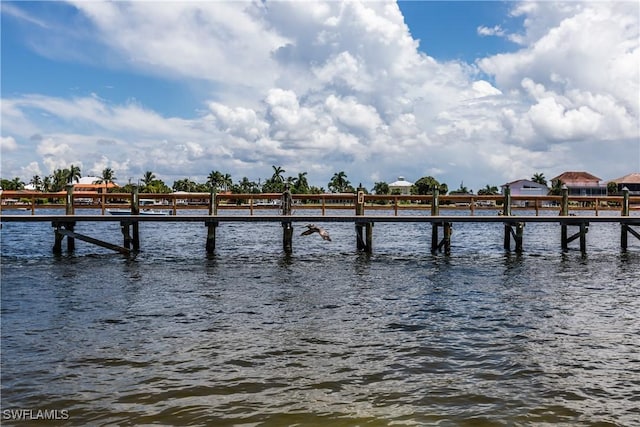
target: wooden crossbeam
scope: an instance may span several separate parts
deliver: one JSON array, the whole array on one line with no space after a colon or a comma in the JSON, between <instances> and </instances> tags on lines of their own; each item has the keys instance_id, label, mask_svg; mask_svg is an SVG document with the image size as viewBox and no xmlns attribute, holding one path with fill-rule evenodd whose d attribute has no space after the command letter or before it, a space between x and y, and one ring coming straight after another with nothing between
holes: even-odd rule
<instances>
[{"instance_id":1,"label":"wooden crossbeam","mask_svg":"<svg viewBox=\"0 0 640 427\"><path fill-rule=\"evenodd\" d=\"M73 231L61 228L61 229L56 230L56 233L68 237L74 238L102 247L116 251L123 254L130 254L130 250L128 248L122 247L106 242L84 235Z\"/></svg>"}]
</instances>

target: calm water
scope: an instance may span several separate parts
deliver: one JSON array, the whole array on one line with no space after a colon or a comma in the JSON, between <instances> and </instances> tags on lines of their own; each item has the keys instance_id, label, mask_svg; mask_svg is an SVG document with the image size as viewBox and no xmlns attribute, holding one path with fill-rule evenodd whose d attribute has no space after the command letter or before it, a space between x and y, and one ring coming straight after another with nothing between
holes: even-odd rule
<instances>
[{"instance_id":1,"label":"calm water","mask_svg":"<svg viewBox=\"0 0 640 427\"><path fill-rule=\"evenodd\" d=\"M561 253L559 225L530 224L525 227L523 255L507 254L502 248L502 225L454 224L451 256L429 255L430 225L375 224L373 255L356 253L353 224L324 224L334 240L326 243L317 236L300 237L301 224L295 224L294 253L290 257L281 253L281 225L222 224L218 229L216 255L208 258L204 252L206 226L199 224L140 225L143 252L128 258L78 241L74 255L52 256L53 232L49 224L6 223L1 230L2 424L12 425L8 410L54 410L67 420L31 422L35 425L134 425L349 426L424 425L459 426L509 425L626 426L640 425L640 242L632 237L628 253L619 251L619 225L591 224L585 257L576 249ZM76 231L116 243L121 241L117 224L78 224Z\"/></svg>"}]
</instances>

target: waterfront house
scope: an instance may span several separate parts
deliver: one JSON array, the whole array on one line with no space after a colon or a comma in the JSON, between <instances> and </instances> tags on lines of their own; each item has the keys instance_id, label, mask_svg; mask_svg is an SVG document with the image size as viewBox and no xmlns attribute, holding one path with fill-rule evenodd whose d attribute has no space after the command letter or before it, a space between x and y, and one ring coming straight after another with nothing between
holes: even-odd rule
<instances>
[{"instance_id":1,"label":"waterfront house","mask_svg":"<svg viewBox=\"0 0 640 427\"><path fill-rule=\"evenodd\" d=\"M414 184L412 182L406 181L404 177L400 176L397 181L391 182L393 183L388 184L390 194L409 195L411 194L411 188Z\"/></svg>"},{"instance_id":2,"label":"waterfront house","mask_svg":"<svg viewBox=\"0 0 640 427\"><path fill-rule=\"evenodd\" d=\"M631 173L622 177L610 180L607 184L611 183L615 183L617 187L617 192L621 194L623 187L629 189L629 195L640 195L640 173Z\"/></svg>"},{"instance_id":3,"label":"waterfront house","mask_svg":"<svg viewBox=\"0 0 640 427\"><path fill-rule=\"evenodd\" d=\"M538 183L527 179L521 179L507 183L501 186L501 193L505 194L505 188L509 187L511 196L546 196L549 192L547 185ZM511 205L518 206L526 206L531 202L527 201L513 201Z\"/></svg>"},{"instance_id":4,"label":"waterfront house","mask_svg":"<svg viewBox=\"0 0 640 427\"><path fill-rule=\"evenodd\" d=\"M551 179L552 186L555 186L558 180L568 188L568 196L606 196L607 192L606 184L601 183L601 179L587 172L579 171L581 172L569 171L570 172L565 172Z\"/></svg>"},{"instance_id":5,"label":"waterfront house","mask_svg":"<svg viewBox=\"0 0 640 427\"><path fill-rule=\"evenodd\" d=\"M119 186L112 182L103 182L100 177L87 176L79 178L78 182L73 183L74 191L75 192L101 193L102 192L106 193L110 189L117 187Z\"/></svg>"},{"instance_id":6,"label":"waterfront house","mask_svg":"<svg viewBox=\"0 0 640 427\"><path fill-rule=\"evenodd\" d=\"M548 195L549 189L547 185L538 183L533 181L524 179L520 179L512 182L510 182L501 186L502 194L504 194L505 187L510 187L511 195L524 196L544 196Z\"/></svg>"}]
</instances>

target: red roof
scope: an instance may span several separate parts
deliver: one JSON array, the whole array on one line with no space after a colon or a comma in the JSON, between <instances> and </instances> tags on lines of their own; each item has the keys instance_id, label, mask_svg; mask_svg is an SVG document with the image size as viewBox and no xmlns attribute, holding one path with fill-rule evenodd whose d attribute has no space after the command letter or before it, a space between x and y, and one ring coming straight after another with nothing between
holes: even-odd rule
<instances>
[{"instance_id":1,"label":"red roof","mask_svg":"<svg viewBox=\"0 0 640 427\"><path fill-rule=\"evenodd\" d=\"M563 184L576 183L583 183L587 182L592 183L600 183L601 179L589 173L585 172L581 172L569 171L571 172L566 172L556 177L551 179L551 181L555 181L560 180Z\"/></svg>"},{"instance_id":2,"label":"red roof","mask_svg":"<svg viewBox=\"0 0 640 427\"><path fill-rule=\"evenodd\" d=\"M613 182L617 184L640 184L640 173L631 173L619 178L613 179L607 182Z\"/></svg>"}]
</instances>

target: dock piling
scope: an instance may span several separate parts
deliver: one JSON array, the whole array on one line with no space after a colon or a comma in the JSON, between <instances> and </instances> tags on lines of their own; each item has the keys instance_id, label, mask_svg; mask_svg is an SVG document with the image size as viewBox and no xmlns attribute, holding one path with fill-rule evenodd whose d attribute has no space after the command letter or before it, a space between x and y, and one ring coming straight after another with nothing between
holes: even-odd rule
<instances>
[{"instance_id":1,"label":"dock piling","mask_svg":"<svg viewBox=\"0 0 640 427\"><path fill-rule=\"evenodd\" d=\"M131 192L131 211L132 215L140 215L139 202L139 189L137 185L133 184ZM134 251L138 252L140 248L139 229L139 225L138 221L132 221L132 232L131 241Z\"/></svg>"},{"instance_id":2,"label":"dock piling","mask_svg":"<svg viewBox=\"0 0 640 427\"><path fill-rule=\"evenodd\" d=\"M292 253L292 245L293 229L292 222L290 221L283 220L281 224L283 228L283 251L288 254ZM288 184L285 184L285 190L282 194L281 203L282 211L282 215L286 217L291 215L292 198L290 190Z\"/></svg>"},{"instance_id":3,"label":"dock piling","mask_svg":"<svg viewBox=\"0 0 640 427\"><path fill-rule=\"evenodd\" d=\"M217 221L209 221L211 222L206 222L207 228L206 250L207 254L213 254L215 250L216 236L216 230L218 223ZM217 216L217 196L216 189L212 188L210 192L209 206L208 207L209 216Z\"/></svg>"},{"instance_id":4,"label":"dock piling","mask_svg":"<svg viewBox=\"0 0 640 427\"><path fill-rule=\"evenodd\" d=\"M357 250L365 251L367 253L372 253L372 235L373 223L369 222L360 222L356 221L355 225L356 233L356 244ZM355 208L355 212L356 216L363 216L365 211L364 190L360 185L357 194L357 198Z\"/></svg>"},{"instance_id":5,"label":"dock piling","mask_svg":"<svg viewBox=\"0 0 640 427\"><path fill-rule=\"evenodd\" d=\"M511 238L513 237L515 244L515 249L516 253L521 253L523 250L523 240L524 222L518 221L506 221L504 224L504 250L511 251ZM505 185L503 193L504 194L503 205L503 216L511 217L512 213L511 208L512 202L510 189L509 185Z\"/></svg>"},{"instance_id":6,"label":"dock piling","mask_svg":"<svg viewBox=\"0 0 640 427\"><path fill-rule=\"evenodd\" d=\"M447 221L441 222L432 222L431 251L432 254L436 254L439 250L441 253L444 247L445 256L450 254L452 227L452 223ZM434 186L432 195L431 216L439 216L439 189L435 186ZM439 240L439 233L438 231L439 227L443 227L443 236L442 240Z\"/></svg>"},{"instance_id":7,"label":"dock piling","mask_svg":"<svg viewBox=\"0 0 640 427\"><path fill-rule=\"evenodd\" d=\"M568 251L568 244L573 241L579 238L580 250L584 255L586 252L586 235L588 231L589 222L582 220L573 220L569 221L563 221L561 224L561 245L563 251ZM568 193L568 189L566 185L562 185L562 198L560 215L564 217L569 216ZM578 226L579 230L572 235L569 235L568 230L568 226Z\"/></svg>"}]
</instances>

